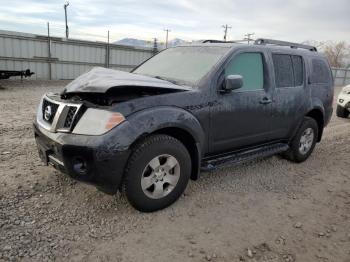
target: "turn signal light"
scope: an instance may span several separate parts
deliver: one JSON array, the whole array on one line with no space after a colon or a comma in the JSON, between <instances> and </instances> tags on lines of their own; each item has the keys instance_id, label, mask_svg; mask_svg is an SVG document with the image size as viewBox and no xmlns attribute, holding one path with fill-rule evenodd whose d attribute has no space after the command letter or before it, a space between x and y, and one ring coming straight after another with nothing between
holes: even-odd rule
<instances>
[{"instance_id":1,"label":"turn signal light","mask_svg":"<svg viewBox=\"0 0 350 262\"><path fill-rule=\"evenodd\" d=\"M106 124L105 128L108 130L112 129L113 128L118 125L124 121L125 121L125 117L122 114L114 112L110 117L107 123Z\"/></svg>"}]
</instances>

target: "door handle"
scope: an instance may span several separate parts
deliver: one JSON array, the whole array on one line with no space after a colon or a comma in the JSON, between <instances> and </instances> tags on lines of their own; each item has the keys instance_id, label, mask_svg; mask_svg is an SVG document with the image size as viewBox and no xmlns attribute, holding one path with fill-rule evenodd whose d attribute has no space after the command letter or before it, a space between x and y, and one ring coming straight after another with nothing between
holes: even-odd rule
<instances>
[{"instance_id":1,"label":"door handle","mask_svg":"<svg viewBox=\"0 0 350 262\"><path fill-rule=\"evenodd\" d=\"M260 104L268 104L272 103L272 100L271 99L267 97L263 97L261 101L260 99Z\"/></svg>"}]
</instances>

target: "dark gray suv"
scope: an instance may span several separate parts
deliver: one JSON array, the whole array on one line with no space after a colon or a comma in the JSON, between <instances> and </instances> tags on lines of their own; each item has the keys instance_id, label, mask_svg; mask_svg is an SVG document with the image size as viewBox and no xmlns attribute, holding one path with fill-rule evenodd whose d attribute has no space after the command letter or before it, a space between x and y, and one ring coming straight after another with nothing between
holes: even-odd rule
<instances>
[{"instance_id":1,"label":"dark gray suv","mask_svg":"<svg viewBox=\"0 0 350 262\"><path fill-rule=\"evenodd\" d=\"M314 47L260 38L254 45L249 45L208 40L203 43L167 49L152 57L130 73L101 68L95 68L73 81L59 94L46 94L41 100L34 129L40 156L44 162L78 180L90 183L106 193L113 194L119 189L123 190L131 204L140 211L150 212L164 208L176 201L185 189L190 178L196 180L201 170L209 170L226 165L280 153L289 160L299 162L306 160L312 152L316 143L321 141L323 130L331 118L334 88L332 74L327 61Z\"/></svg>"}]
</instances>

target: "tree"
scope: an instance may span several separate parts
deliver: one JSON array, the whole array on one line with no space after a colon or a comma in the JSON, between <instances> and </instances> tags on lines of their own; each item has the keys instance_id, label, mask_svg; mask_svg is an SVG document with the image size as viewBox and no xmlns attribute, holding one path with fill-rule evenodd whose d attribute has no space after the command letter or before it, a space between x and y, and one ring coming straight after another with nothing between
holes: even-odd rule
<instances>
[{"instance_id":1,"label":"tree","mask_svg":"<svg viewBox=\"0 0 350 262\"><path fill-rule=\"evenodd\" d=\"M349 51L349 48L344 41L340 41L342 42L331 42L324 46L323 51L329 62L332 67L345 67L346 65L345 59Z\"/></svg>"}]
</instances>

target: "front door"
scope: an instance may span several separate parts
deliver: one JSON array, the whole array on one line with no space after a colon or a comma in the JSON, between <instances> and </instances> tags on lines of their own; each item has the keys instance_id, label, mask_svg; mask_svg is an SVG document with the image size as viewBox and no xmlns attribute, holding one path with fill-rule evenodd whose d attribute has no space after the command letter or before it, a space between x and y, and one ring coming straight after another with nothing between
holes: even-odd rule
<instances>
[{"instance_id":1,"label":"front door","mask_svg":"<svg viewBox=\"0 0 350 262\"><path fill-rule=\"evenodd\" d=\"M267 55L263 52L241 52L233 55L232 59L227 63L224 69L224 75L241 75L243 78L243 87L228 93L218 93L218 102L211 109L211 131L209 144L211 153L221 153L228 151L239 149L243 147L252 146L271 140L273 131L270 127L271 117L271 105L272 101L271 94L271 81L269 75L269 70L267 64ZM220 85L217 90L221 90Z\"/></svg>"}]
</instances>

